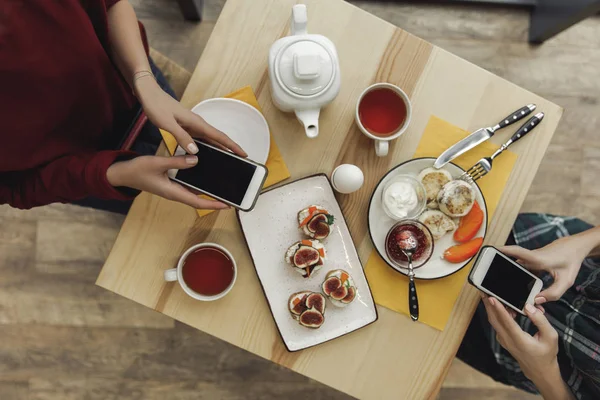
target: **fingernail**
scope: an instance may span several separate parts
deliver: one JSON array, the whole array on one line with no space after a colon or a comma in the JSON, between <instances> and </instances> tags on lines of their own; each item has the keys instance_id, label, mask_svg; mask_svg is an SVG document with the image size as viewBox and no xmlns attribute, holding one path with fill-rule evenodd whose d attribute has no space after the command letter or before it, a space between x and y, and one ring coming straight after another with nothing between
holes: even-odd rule
<instances>
[{"instance_id":1,"label":"fingernail","mask_svg":"<svg viewBox=\"0 0 600 400\"><path fill-rule=\"evenodd\" d=\"M528 303L527 305L526 303L525 309L531 314L535 314L537 311L537 309L532 305Z\"/></svg>"},{"instance_id":2,"label":"fingernail","mask_svg":"<svg viewBox=\"0 0 600 400\"><path fill-rule=\"evenodd\" d=\"M188 165L193 165L197 164L198 160L199 159L195 156L187 156L186 155L185 160Z\"/></svg>"},{"instance_id":3,"label":"fingernail","mask_svg":"<svg viewBox=\"0 0 600 400\"><path fill-rule=\"evenodd\" d=\"M196 144L192 142L187 146L188 152L192 154L196 154L199 150Z\"/></svg>"},{"instance_id":4,"label":"fingernail","mask_svg":"<svg viewBox=\"0 0 600 400\"><path fill-rule=\"evenodd\" d=\"M488 300L491 305L494 306L496 305L496 300L494 298L490 297Z\"/></svg>"},{"instance_id":5,"label":"fingernail","mask_svg":"<svg viewBox=\"0 0 600 400\"><path fill-rule=\"evenodd\" d=\"M537 297L535 300L535 304L543 304L547 302L547 299L544 297Z\"/></svg>"}]
</instances>

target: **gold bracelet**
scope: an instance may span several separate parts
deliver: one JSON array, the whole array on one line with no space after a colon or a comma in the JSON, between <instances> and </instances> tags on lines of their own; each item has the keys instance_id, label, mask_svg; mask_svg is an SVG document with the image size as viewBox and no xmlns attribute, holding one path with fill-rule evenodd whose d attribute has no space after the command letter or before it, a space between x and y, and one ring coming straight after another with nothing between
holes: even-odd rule
<instances>
[{"instance_id":1,"label":"gold bracelet","mask_svg":"<svg viewBox=\"0 0 600 400\"><path fill-rule=\"evenodd\" d=\"M140 71L134 72L133 79L131 86L132 94L136 97L138 96L135 92L135 84L138 79L148 76L151 76L156 82L156 79L152 72L148 70L144 70Z\"/></svg>"},{"instance_id":2,"label":"gold bracelet","mask_svg":"<svg viewBox=\"0 0 600 400\"><path fill-rule=\"evenodd\" d=\"M143 71L138 71L134 74L133 79L133 83L134 83L139 79L143 77L150 76L152 76L155 80L155 78L152 72L147 70L141 70Z\"/></svg>"}]
</instances>

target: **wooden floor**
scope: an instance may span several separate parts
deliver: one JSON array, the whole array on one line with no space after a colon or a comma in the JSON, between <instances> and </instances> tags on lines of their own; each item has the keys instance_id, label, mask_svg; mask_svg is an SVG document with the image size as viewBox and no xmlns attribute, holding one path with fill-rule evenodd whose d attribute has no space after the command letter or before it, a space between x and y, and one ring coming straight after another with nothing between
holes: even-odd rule
<instances>
[{"instance_id":1,"label":"wooden floor","mask_svg":"<svg viewBox=\"0 0 600 400\"><path fill-rule=\"evenodd\" d=\"M29 211L21 211L0 205L0 396L2 400L25 399L53 400L106 399L232 399L349 399L345 395L272 364L96 287L94 281L115 239L123 218L117 215L65 205L53 205ZM403 28L564 106L565 115L524 204L523 210L575 215L596 224L600 223L600 190L595 182L600 170L600 77L597 69L600 64L600 20L596 18L583 22L538 49L526 45L528 15L519 9L380 4L362 1L355 4ZM132 0L140 19L146 24L152 46L188 70L193 70L225 0L206 0L205 20L202 24L184 23L174 0ZM440 395L441 399L530 399L534 397L496 383L459 362L454 362ZM181 71L171 65L171 77L181 76ZM175 83L180 92L185 85L179 81Z\"/></svg>"}]
</instances>

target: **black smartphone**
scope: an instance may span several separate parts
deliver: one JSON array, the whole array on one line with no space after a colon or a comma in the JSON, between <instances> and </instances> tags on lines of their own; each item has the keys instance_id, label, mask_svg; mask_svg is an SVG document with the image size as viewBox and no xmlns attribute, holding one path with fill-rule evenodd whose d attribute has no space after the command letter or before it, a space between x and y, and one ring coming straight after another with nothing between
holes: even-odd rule
<instances>
[{"instance_id":1,"label":"black smartphone","mask_svg":"<svg viewBox=\"0 0 600 400\"><path fill-rule=\"evenodd\" d=\"M200 141L195 140L199 150L197 154L198 162L193 168L178 170L169 170L168 175L170 179L183 185L243 211L250 211L255 204L268 174L267 168L263 165ZM175 152L175 156L188 154L179 145Z\"/></svg>"}]
</instances>

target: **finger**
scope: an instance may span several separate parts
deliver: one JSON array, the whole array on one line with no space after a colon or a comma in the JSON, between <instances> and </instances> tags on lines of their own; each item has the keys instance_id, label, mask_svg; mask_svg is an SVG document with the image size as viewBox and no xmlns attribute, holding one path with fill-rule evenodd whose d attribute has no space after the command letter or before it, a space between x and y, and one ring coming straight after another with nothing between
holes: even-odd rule
<instances>
[{"instance_id":1,"label":"finger","mask_svg":"<svg viewBox=\"0 0 600 400\"><path fill-rule=\"evenodd\" d=\"M225 151L230 152L230 151L228 148L221 144L211 139L204 137L202 140L212 145L213 146Z\"/></svg>"},{"instance_id":2,"label":"finger","mask_svg":"<svg viewBox=\"0 0 600 400\"><path fill-rule=\"evenodd\" d=\"M495 315L496 319L498 323L507 334L509 336L512 338L516 338L524 333L517 323L513 319L510 314L502 303L496 299L490 298L488 301L490 302L491 308Z\"/></svg>"},{"instance_id":3,"label":"finger","mask_svg":"<svg viewBox=\"0 0 600 400\"><path fill-rule=\"evenodd\" d=\"M508 309L507 307L507 310L513 320L517 317L517 313L512 309Z\"/></svg>"},{"instance_id":4,"label":"finger","mask_svg":"<svg viewBox=\"0 0 600 400\"><path fill-rule=\"evenodd\" d=\"M503 326L499 322L493 305L498 302L494 298L486 296L482 301L486 310L487 316L488 316L488 320L490 324L499 335L505 334L505 330Z\"/></svg>"},{"instance_id":5,"label":"finger","mask_svg":"<svg viewBox=\"0 0 600 400\"><path fill-rule=\"evenodd\" d=\"M528 303L525 307L525 312L534 325L538 328L540 338L556 338L558 335L556 331L552 326L548 320L540 310Z\"/></svg>"},{"instance_id":6,"label":"finger","mask_svg":"<svg viewBox=\"0 0 600 400\"><path fill-rule=\"evenodd\" d=\"M572 286L571 282L565 279L561 279L561 277L557 277L552 285L546 289L540 292L537 297L542 297L546 299L546 301L556 301Z\"/></svg>"},{"instance_id":7,"label":"finger","mask_svg":"<svg viewBox=\"0 0 600 400\"><path fill-rule=\"evenodd\" d=\"M198 152L198 148L192 137L188 133L188 132L181 127L174 119L166 128L176 139L179 145L184 149L190 154L195 154Z\"/></svg>"},{"instance_id":8,"label":"finger","mask_svg":"<svg viewBox=\"0 0 600 400\"><path fill-rule=\"evenodd\" d=\"M541 296L538 293L538 295L535 299L535 303L536 305L540 305L546 303L547 301L547 299L545 297Z\"/></svg>"},{"instance_id":9,"label":"finger","mask_svg":"<svg viewBox=\"0 0 600 400\"><path fill-rule=\"evenodd\" d=\"M172 169L186 169L195 166L198 162L197 156L188 155L186 156L158 157L155 157L161 169L165 170Z\"/></svg>"},{"instance_id":10,"label":"finger","mask_svg":"<svg viewBox=\"0 0 600 400\"><path fill-rule=\"evenodd\" d=\"M218 143L226 147L226 148L243 157L248 157L247 153L235 142L225 134L206 122L203 118L191 112L187 112L180 116L178 122L194 135L208 139Z\"/></svg>"},{"instance_id":11,"label":"finger","mask_svg":"<svg viewBox=\"0 0 600 400\"><path fill-rule=\"evenodd\" d=\"M520 263L532 269L540 269L535 253L530 250L523 248L519 246L503 246L498 248L499 251L509 256L519 260L519 264Z\"/></svg>"},{"instance_id":12,"label":"finger","mask_svg":"<svg viewBox=\"0 0 600 400\"><path fill-rule=\"evenodd\" d=\"M217 210L230 208L229 206L223 203L213 200L204 199L199 197L178 184L169 181L170 185L165 189L166 195L168 199L182 203L197 209L204 209Z\"/></svg>"},{"instance_id":13,"label":"finger","mask_svg":"<svg viewBox=\"0 0 600 400\"><path fill-rule=\"evenodd\" d=\"M539 305L535 305L535 307L539 310L544 314L545 314L545 308L543 306Z\"/></svg>"}]
</instances>

